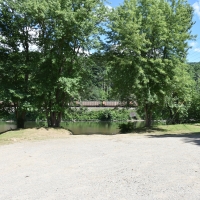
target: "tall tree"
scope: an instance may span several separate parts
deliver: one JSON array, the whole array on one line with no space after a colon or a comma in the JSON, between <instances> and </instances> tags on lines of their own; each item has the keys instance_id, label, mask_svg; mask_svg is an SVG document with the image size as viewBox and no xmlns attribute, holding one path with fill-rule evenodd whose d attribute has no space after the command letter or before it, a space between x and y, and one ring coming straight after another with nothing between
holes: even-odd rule
<instances>
[{"instance_id":1,"label":"tall tree","mask_svg":"<svg viewBox=\"0 0 200 200\"><path fill-rule=\"evenodd\" d=\"M90 68L88 70L88 82L87 80L88 85L86 91L86 93L80 97L84 100L98 100L102 101L106 100L110 100L111 98L110 93L111 95L111 84L109 76L109 68L105 54L101 52L95 52L88 57L90 61L89 66L90 64Z\"/></svg>"},{"instance_id":2,"label":"tall tree","mask_svg":"<svg viewBox=\"0 0 200 200\"><path fill-rule=\"evenodd\" d=\"M18 128L24 128L24 124L27 107L31 106L30 105L30 76L33 65L35 58L35 54L30 48L33 38L31 32L34 27L33 21L29 13L27 1L20 1L18 4L14 1L0 1L0 52L1 56L0 65L0 81L1 99L3 102L1 105L1 110L4 111L7 109L10 111L14 111L16 118Z\"/></svg>"},{"instance_id":3,"label":"tall tree","mask_svg":"<svg viewBox=\"0 0 200 200\"><path fill-rule=\"evenodd\" d=\"M59 127L64 109L72 99L78 98L79 94L83 91L83 87L86 82L85 78L87 73L88 53L90 49L95 48L95 43L96 35L99 34L100 24L103 20L105 8L101 0L77 0L73 1L69 0L45 0L38 2L34 2L33 9L35 12L35 19L37 23L38 33L38 38L37 43L40 50L40 60L37 66L34 77L35 85L37 85L36 92L36 98L37 106L42 109L46 114L49 127Z\"/></svg>"},{"instance_id":4,"label":"tall tree","mask_svg":"<svg viewBox=\"0 0 200 200\"><path fill-rule=\"evenodd\" d=\"M188 63L188 70L190 75L194 82L192 95L192 100L191 105L188 110L188 118L194 120L199 120L200 118L200 62L195 62L197 63Z\"/></svg>"},{"instance_id":5,"label":"tall tree","mask_svg":"<svg viewBox=\"0 0 200 200\"><path fill-rule=\"evenodd\" d=\"M182 75L176 73L185 73L184 68L188 45L187 40L192 38L190 31L192 24L192 8L185 0L173 0L169 1L163 0L125 0L123 5L118 8L111 13L109 28L111 30L108 34L109 44L110 42L111 63L113 67L112 74L115 91L123 96L130 96L130 94L134 94L139 106L144 110L146 122L146 126L151 126L152 113L155 107L165 105L166 97L173 93L172 89L173 81L175 76Z\"/></svg>"},{"instance_id":6,"label":"tall tree","mask_svg":"<svg viewBox=\"0 0 200 200\"><path fill-rule=\"evenodd\" d=\"M1 61L1 65L0 86L3 92L2 100L7 104L6 102L11 103L14 107L18 123L18 127L23 127L27 107L31 106L46 114L48 126L55 127L59 127L64 109L67 107L69 102L81 93L86 82L88 63L88 51L98 46L97 36L102 28L100 25L104 17L105 7L102 0L43 0L39 1L19 0L15 1L5 0L7 1L0 0L0 33L1 39L0 43L1 49L1 54L5 57Z\"/></svg>"}]
</instances>

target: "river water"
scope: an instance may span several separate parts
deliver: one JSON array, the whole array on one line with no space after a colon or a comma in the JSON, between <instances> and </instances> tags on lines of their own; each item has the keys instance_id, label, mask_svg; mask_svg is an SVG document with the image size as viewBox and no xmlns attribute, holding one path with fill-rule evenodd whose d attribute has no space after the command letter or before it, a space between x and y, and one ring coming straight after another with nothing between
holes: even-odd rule
<instances>
[{"instance_id":1,"label":"river water","mask_svg":"<svg viewBox=\"0 0 200 200\"><path fill-rule=\"evenodd\" d=\"M16 129L16 124L13 122L4 122L0 121L0 133L4 132L9 130Z\"/></svg>"},{"instance_id":2,"label":"river water","mask_svg":"<svg viewBox=\"0 0 200 200\"><path fill-rule=\"evenodd\" d=\"M62 122L61 125L62 127L72 131L73 134L78 135L84 135L99 134L108 135L115 134L119 133L119 127L118 129L119 124L124 123L126 122ZM0 133L5 131L14 129L16 128L16 124L13 122L1 122L0 120ZM47 124L44 122L38 122L40 123L34 122L26 122L25 124L25 128L30 128L44 126ZM137 122L136 126L138 127L141 126L141 122Z\"/></svg>"}]
</instances>

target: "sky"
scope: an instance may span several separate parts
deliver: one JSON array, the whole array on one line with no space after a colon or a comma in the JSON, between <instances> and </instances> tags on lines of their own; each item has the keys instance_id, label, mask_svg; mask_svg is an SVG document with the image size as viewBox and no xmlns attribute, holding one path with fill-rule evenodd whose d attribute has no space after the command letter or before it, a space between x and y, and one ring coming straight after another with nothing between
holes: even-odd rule
<instances>
[{"instance_id":1,"label":"sky","mask_svg":"<svg viewBox=\"0 0 200 200\"><path fill-rule=\"evenodd\" d=\"M188 0L188 3L193 7L194 11L193 21L195 22L195 23L192 28L192 34L196 35L197 36L196 41L189 41L189 44L191 48L188 52L187 61L190 62L200 62L200 0ZM108 0L109 3L106 4L112 7L114 7L118 6L123 3L123 0Z\"/></svg>"}]
</instances>

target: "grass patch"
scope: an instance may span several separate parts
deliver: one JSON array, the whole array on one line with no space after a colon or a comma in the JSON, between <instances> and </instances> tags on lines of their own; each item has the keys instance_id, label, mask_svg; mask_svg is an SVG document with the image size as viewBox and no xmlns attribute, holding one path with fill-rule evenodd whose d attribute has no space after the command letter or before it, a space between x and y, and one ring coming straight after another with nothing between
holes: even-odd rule
<instances>
[{"instance_id":1,"label":"grass patch","mask_svg":"<svg viewBox=\"0 0 200 200\"><path fill-rule=\"evenodd\" d=\"M61 129L45 128L33 128L29 129L23 129L8 131L4 133L0 134L0 145L7 144L24 141L34 141L48 139L60 138L64 138L68 137L71 133L68 130L60 128Z\"/></svg>"},{"instance_id":2,"label":"grass patch","mask_svg":"<svg viewBox=\"0 0 200 200\"><path fill-rule=\"evenodd\" d=\"M136 128L136 129L132 131L132 133L147 134L151 133L152 134L158 135L167 134L175 134L180 135L178 134L193 133L200 133L200 124L177 124L175 125L158 125L151 128L145 128L147 127L141 128Z\"/></svg>"}]
</instances>

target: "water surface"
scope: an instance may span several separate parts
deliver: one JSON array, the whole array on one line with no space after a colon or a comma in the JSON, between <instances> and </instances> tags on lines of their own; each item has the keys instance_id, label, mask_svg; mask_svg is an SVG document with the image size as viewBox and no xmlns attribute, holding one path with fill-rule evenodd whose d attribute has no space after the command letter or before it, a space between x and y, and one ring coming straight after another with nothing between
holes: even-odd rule
<instances>
[{"instance_id":1,"label":"water surface","mask_svg":"<svg viewBox=\"0 0 200 200\"><path fill-rule=\"evenodd\" d=\"M119 131L118 125L123 122L62 122L60 126L69 130L75 135L84 135L99 134L108 135L117 134ZM38 123L34 122L26 122L25 125L26 128L30 128L40 126L46 126L46 123L42 122Z\"/></svg>"},{"instance_id":2,"label":"water surface","mask_svg":"<svg viewBox=\"0 0 200 200\"><path fill-rule=\"evenodd\" d=\"M10 130L16 129L16 123L14 122L8 122L0 121L0 133Z\"/></svg>"},{"instance_id":3,"label":"water surface","mask_svg":"<svg viewBox=\"0 0 200 200\"><path fill-rule=\"evenodd\" d=\"M118 126L122 123L127 123L125 122L62 122L61 125L62 127L67 129L71 131L74 135L85 135L100 134L107 135L118 134L120 130L119 130ZM0 122L0 133L9 130L14 129L16 128L16 124L13 122ZM44 122L26 122L25 124L25 128L31 128L44 126L48 125ZM141 127L143 124L143 122L134 122L136 123L136 127Z\"/></svg>"}]
</instances>

